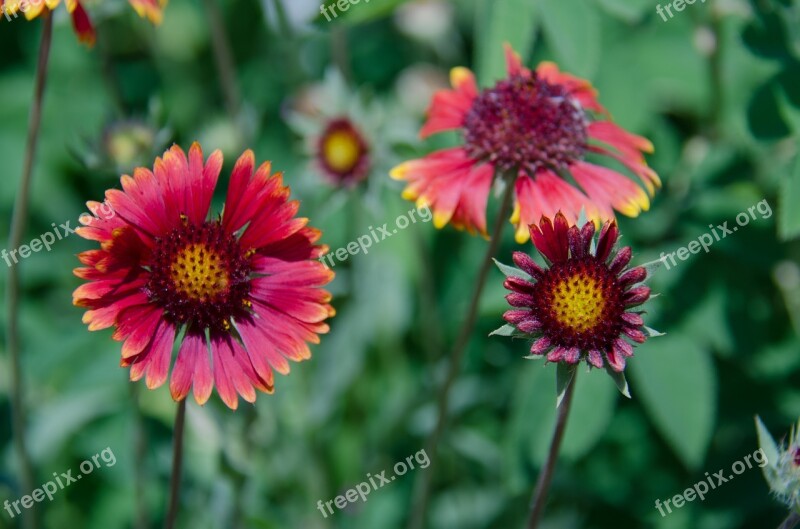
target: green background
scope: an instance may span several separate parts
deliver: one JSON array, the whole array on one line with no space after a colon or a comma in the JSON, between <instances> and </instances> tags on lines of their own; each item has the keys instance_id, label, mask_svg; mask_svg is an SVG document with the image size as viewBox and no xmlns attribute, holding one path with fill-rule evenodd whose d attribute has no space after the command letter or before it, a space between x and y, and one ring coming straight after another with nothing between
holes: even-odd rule
<instances>
[{"instance_id":1,"label":"green background","mask_svg":"<svg viewBox=\"0 0 800 529\"><path fill-rule=\"evenodd\" d=\"M788 1L697 1L665 23L648 0L454 0L414 18L420 2L376 0L351 7L346 15L326 23L314 2L220 1L218 19L200 1L172 0L158 29L137 17L123 1L88 4L98 29L98 44L90 51L77 43L62 5L56 25L26 241L78 216L136 164L148 165L173 141L187 150L193 140L226 153L222 182L245 147L283 172L302 210L334 249L411 209L386 173L392 165L455 141L455 135L423 142L414 137L426 102L411 109L401 82L410 68L424 63L434 79L446 78L449 67L463 64L477 70L483 86L504 75L502 42L511 42L529 65L552 59L564 70L592 80L617 123L652 140L657 150L648 160L665 182L648 213L619 223L638 264L675 250L764 199L773 211L654 279L647 324L668 334L642 345L627 365L633 400L623 399L603 372L582 373L543 528L733 529L777 526L786 510L772 497L757 467L663 519L653 506L758 449L753 416L758 413L779 440L800 415L800 270L798 266L800 222L800 109L800 4ZM422 449L435 418L435 392L467 305L486 240L418 223L339 266L331 289L338 314L309 362L293 365L290 376L276 378L276 393L231 413L215 395L203 409L190 402L180 528L395 528L406 521L416 470L325 520L315 506ZM89 333L71 302L77 254L93 244L73 235L23 262L22 339L29 445L40 484L110 446L118 464L95 471L42 505L45 527L104 529L160 527L167 501L174 405L165 386L153 392L129 383L110 331ZM436 528L521 527L555 420L555 366L524 360L526 343L489 336L506 308L501 272L492 269L462 374L453 390L451 419L435 474L429 524ZM314 168L287 114L304 87L317 83L336 65L351 84L344 97L371 109L374 165L368 185L345 191L327 185ZM19 19L0 23L0 233L6 234L21 169L41 22ZM0 353L0 501L20 498L11 443L8 356ZM212 20L227 30L242 104L236 116L226 110L209 38ZM113 159L104 138L132 118L145 130L134 159ZM508 229L497 258L506 263L517 247ZM3 511L0 527L15 526Z\"/></svg>"}]
</instances>

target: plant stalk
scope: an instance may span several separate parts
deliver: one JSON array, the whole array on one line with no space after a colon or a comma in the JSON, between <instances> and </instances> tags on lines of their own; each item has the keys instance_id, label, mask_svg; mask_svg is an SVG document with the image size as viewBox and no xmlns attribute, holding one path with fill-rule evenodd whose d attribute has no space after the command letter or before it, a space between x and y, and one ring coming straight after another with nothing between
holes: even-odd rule
<instances>
[{"instance_id":1,"label":"plant stalk","mask_svg":"<svg viewBox=\"0 0 800 529\"><path fill-rule=\"evenodd\" d=\"M426 472L418 474L411 517L408 529L422 529L425 525L425 518L432 490L433 468L437 462L438 446L445 430L452 387L462 367L463 358L470 340L477 316L481 296L496 253L510 212L514 193L514 180L498 172L497 178L505 178L506 186L499 210L494 222L490 242L480 268L475 284L466 318L451 353L446 375L438 396L436 425L426 444L426 451L429 456L430 464Z\"/></svg>"},{"instance_id":2,"label":"plant stalk","mask_svg":"<svg viewBox=\"0 0 800 529\"><path fill-rule=\"evenodd\" d=\"M539 475L532 497L530 513L526 529L536 529L545 507L549 489L566 427L571 407L573 395L577 377L577 368L567 388L563 399L558 409L557 421L545 464Z\"/></svg>"},{"instance_id":3,"label":"plant stalk","mask_svg":"<svg viewBox=\"0 0 800 529\"><path fill-rule=\"evenodd\" d=\"M33 470L26 443L26 415L24 401L24 382L22 373L19 328L19 310L21 291L19 268L20 264L16 263L9 267L7 279L7 309L8 315L6 344L11 366L11 396L13 440L20 473L20 485L25 494L33 490ZM21 245L26 227L33 169L38 143L51 46L53 21L50 12L46 10L42 15L43 24L37 66L32 105L29 117L28 131L22 172L18 191L15 199L9 238L9 248L16 249ZM23 519L23 528L34 529L38 526L37 510L31 509Z\"/></svg>"},{"instance_id":4,"label":"plant stalk","mask_svg":"<svg viewBox=\"0 0 800 529\"><path fill-rule=\"evenodd\" d=\"M185 398L178 403L174 426L173 439L173 457L169 499L169 505L164 526L165 529L174 529L179 509L179 496L182 470L183 448L183 441L185 426L186 400Z\"/></svg>"}]
</instances>

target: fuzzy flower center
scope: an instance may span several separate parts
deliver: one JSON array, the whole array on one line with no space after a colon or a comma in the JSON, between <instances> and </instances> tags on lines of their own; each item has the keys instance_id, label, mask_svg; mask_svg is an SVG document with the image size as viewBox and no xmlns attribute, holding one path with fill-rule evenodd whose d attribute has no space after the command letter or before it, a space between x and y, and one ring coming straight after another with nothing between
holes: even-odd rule
<instances>
[{"instance_id":1,"label":"fuzzy flower center","mask_svg":"<svg viewBox=\"0 0 800 529\"><path fill-rule=\"evenodd\" d=\"M520 75L498 82L493 88L482 91L473 103L465 118L465 147L470 157L476 160L488 162L505 171L519 168L531 174L544 167L554 170L565 169L575 161L582 159L587 146L588 137L586 116L579 104L562 86L549 83L532 74L529 78Z\"/></svg>"},{"instance_id":2,"label":"fuzzy flower center","mask_svg":"<svg viewBox=\"0 0 800 529\"><path fill-rule=\"evenodd\" d=\"M345 172L350 170L357 164L360 153L360 146L357 139L350 133L346 131L335 131L325 138L323 149L325 158L330 166L337 171Z\"/></svg>"},{"instance_id":3,"label":"fuzzy flower center","mask_svg":"<svg viewBox=\"0 0 800 529\"><path fill-rule=\"evenodd\" d=\"M249 308L250 274L249 254L243 251L236 239L225 232L219 222L207 222L199 227L187 222L158 240L153 252L150 278L145 290L149 298L164 309L166 317L179 324L189 324L195 328L227 331L230 327L230 318L244 315Z\"/></svg>"},{"instance_id":4,"label":"fuzzy flower center","mask_svg":"<svg viewBox=\"0 0 800 529\"><path fill-rule=\"evenodd\" d=\"M321 163L330 171L340 176L345 177L356 171L363 162L367 151L366 145L357 129L347 119L337 119L330 123L321 136L319 146L319 154Z\"/></svg>"},{"instance_id":5,"label":"fuzzy flower center","mask_svg":"<svg viewBox=\"0 0 800 529\"><path fill-rule=\"evenodd\" d=\"M577 333L585 332L596 326L602 315L606 303L603 290L595 278L580 274L576 274L554 286L553 293L552 310L556 320L563 326L572 330Z\"/></svg>"},{"instance_id":6,"label":"fuzzy flower center","mask_svg":"<svg viewBox=\"0 0 800 529\"><path fill-rule=\"evenodd\" d=\"M623 301L623 289L604 263L598 262L593 256L578 260L571 260L553 265L534 286L533 298L538 301L532 308L535 316L542 324L542 330L555 345L566 347L579 347L584 350L606 350L620 334L623 324L622 315L625 308Z\"/></svg>"},{"instance_id":7,"label":"fuzzy flower center","mask_svg":"<svg viewBox=\"0 0 800 529\"><path fill-rule=\"evenodd\" d=\"M193 300L206 301L218 298L226 292L230 283L229 271L225 268L221 255L217 251L203 243L192 243L178 251L170 268L173 285L178 292Z\"/></svg>"}]
</instances>

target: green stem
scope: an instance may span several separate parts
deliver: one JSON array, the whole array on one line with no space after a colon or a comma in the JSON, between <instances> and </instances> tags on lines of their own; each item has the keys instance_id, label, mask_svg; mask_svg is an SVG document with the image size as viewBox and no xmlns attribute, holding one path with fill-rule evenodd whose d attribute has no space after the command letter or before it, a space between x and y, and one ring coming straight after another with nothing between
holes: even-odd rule
<instances>
[{"instance_id":1,"label":"green stem","mask_svg":"<svg viewBox=\"0 0 800 529\"><path fill-rule=\"evenodd\" d=\"M210 27L212 49L219 81L227 112L234 123L238 124L241 99L237 80L235 64L227 32L223 22L222 14L215 0L204 0L204 6Z\"/></svg>"},{"instance_id":2,"label":"green stem","mask_svg":"<svg viewBox=\"0 0 800 529\"><path fill-rule=\"evenodd\" d=\"M134 527L137 529L148 529L149 524L148 519L148 511L145 493L146 489L145 460L147 449L147 438L143 416L138 402L139 386L136 384L129 384L130 388L130 396L133 407L134 435L134 452L133 454L135 463L134 474L135 499L136 511L136 518Z\"/></svg>"},{"instance_id":3,"label":"green stem","mask_svg":"<svg viewBox=\"0 0 800 529\"><path fill-rule=\"evenodd\" d=\"M179 509L179 496L182 470L183 448L183 441L185 426L186 399L179 401L176 415L173 436L173 457L168 510L164 525L164 529L174 529Z\"/></svg>"},{"instance_id":4,"label":"green stem","mask_svg":"<svg viewBox=\"0 0 800 529\"><path fill-rule=\"evenodd\" d=\"M8 320L6 345L11 365L11 395L13 440L20 473L20 484L23 491L28 494L33 488L33 470L25 439L26 419L24 400L24 385L21 363L19 327L19 308L21 293L19 263L9 267L7 283L7 302ZM24 163L18 191L15 201L9 237L9 247L15 249L21 245L26 226L33 168L38 142L50 51L52 40L52 17L46 9L43 15L43 25L38 58L33 101L29 117L28 131ZM35 529L38 525L36 511L32 509L23 519L23 524L26 529Z\"/></svg>"},{"instance_id":5,"label":"green stem","mask_svg":"<svg viewBox=\"0 0 800 529\"><path fill-rule=\"evenodd\" d=\"M433 468L437 462L438 447L446 426L451 389L461 369L463 360L476 320L481 296L496 253L510 212L514 193L514 178L505 178L506 187L491 235L491 239L478 274L466 318L451 353L446 376L438 396L436 424L426 444L426 451L429 456L430 464L426 472L418 474L413 509L408 527L412 529L422 529L425 525L425 518L432 489ZM498 173L497 179L505 176Z\"/></svg>"},{"instance_id":6,"label":"green stem","mask_svg":"<svg viewBox=\"0 0 800 529\"><path fill-rule=\"evenodd\" d=\"M544 511L549 489L566 427L577 377L577 368L568 385L563 399L558 409L557 421L546 461L540 474L532 497L530 513L526 529L535 529Z\"/></svg>"}]
</instances>

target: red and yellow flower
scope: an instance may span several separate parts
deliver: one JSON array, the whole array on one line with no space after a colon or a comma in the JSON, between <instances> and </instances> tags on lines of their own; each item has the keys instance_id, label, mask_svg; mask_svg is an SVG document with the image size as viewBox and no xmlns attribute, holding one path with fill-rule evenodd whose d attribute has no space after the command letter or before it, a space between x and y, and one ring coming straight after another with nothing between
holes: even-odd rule
<instances>
[{"instance_id":1,"label":"red and yellow flower","mask_svg":"<svg viewBox=\"0 0 800 529\"><path fill-rule=\"evenodd\" d=\"M198 404L206 403L215 385L222 400L234 410L240 394L248 403L256 399L256 389L270 394L274 388L273 370L286 375L290 362L310 358L308 342L319 343L319 335L329 331L325 320L335 314L329 293L320 288L332 280L334 274L317 260L327 248L316 244L322 233L307 226L308 219L296 217L300 203L289 200L290 189L283 185L281 173L272 174L269 161L256 169L253 152L245 151L234 167L222 215L209 217L210 204L222 165L222 154L216 150L205 162L200 146L195 143L187 155L176 145L155 161L153 171L141 168L121 179L123 189L106 191L106 201L116 214L100 218L85 216L78 231L82 237L99 242L101 247L78 255L83 266L74 273L87 282L73 292L74 304L88 309L82 320L93 330L115 327L113 338L123 342L121 366L130 368L130 380L145 378L148 388L158 388L168 379L174 343L179 347L169 385L174 400L185 399L191 387ZM91 211L100 204L88 203Z\"/></svg>"},{"instance_id":2,"label":"red and yellow flower","mask_svg":"<svg viewBox=\"0 0 800 529\"><path fill-rule=\"evenodd\" d=\"M463 135L463 145L435 152L423 158L406 162L392 169L391 177L408 182L402 196L434 210L434 224L440 228L449 223L458 228L486 235L487 200L496 173L510 174L515 188L515 205L511 220L516 228L516 238L521 244L528 239L528 226L544 215L552 217L561 210L570 222L576 222L582 208L596 224L614 218L614 210L632 217L649 208L649 198L661 184L658 176L646 163L643 154L653 151L651 141L626 131L614 123L598 100L596 91L588 81L561 72L555 64L544 61L533 71L523 67L519 57L507 46L506 51L508 76L489 89L479 90L473 72L460 66L451 71L452 90L443 90L435 95L429 109L428 118L420 133L422 138L448 130L460 130ZM616 161L641 180L645 190L623 174L587 160L589 153Z\"/></svg>"},{"instance_id":3,"label":"red and yellow flower","mask_svg":"<svg viewBox=\"0 0 800 529\"><path fill-rule=\"evenodd\" d=\"M32 20L55 9L60 4L62 0L0 0L0 11L14 16L21 11L28 20ZM90 46L94 44L96 37L96 32L89 16L80 0L64 0L68 12L71 16L73 27L80 41ZM140 16L148 19L155 24L160 24L163 17L163 10L168 0L129 0L130 4Z\"/></svg>"},{"instance_id":4,"label":"red and yellow flower","mask_svg":"<svg viewBox=\"0 0 800 529\"><path fill-rule=\"evenodd\" d=\"M595 249L592 244L595 233L595 224L589 221L581 227L569 224L567 218L559 212L553 222L544 216L538 224L530 225L530 235L537 250L549 265L541 268L527 253L514 252L513 259L520 272L510 274L503 286L512 292L505 298L514 309L506 312L503 317L518 333L532 340L531 355L545 357L547 361L575 364L583 360L597 369L608 365L614 372L623 372L628 357L633 356L633 343L643 344L655 331L645 327L640 308L650 297L650 288L642 284L649 277L646 267L628 267L632 256L629 246L615 251L619 231L614 221L606 222L602 228Z\"/></svg>"}]
</instances>

